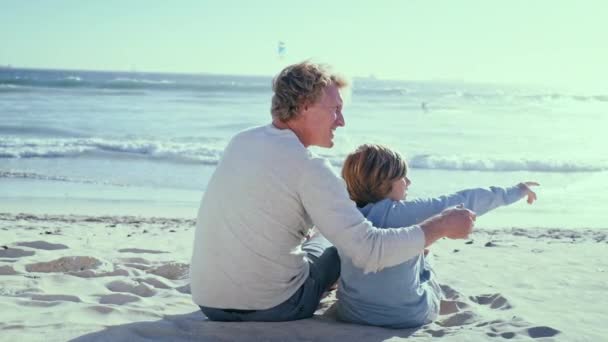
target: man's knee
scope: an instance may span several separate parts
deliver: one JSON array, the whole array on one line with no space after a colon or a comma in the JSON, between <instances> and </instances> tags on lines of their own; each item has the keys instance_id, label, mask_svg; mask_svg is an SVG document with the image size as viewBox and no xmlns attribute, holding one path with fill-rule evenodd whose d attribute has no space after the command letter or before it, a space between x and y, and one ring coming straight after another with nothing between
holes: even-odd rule
<instances>
[{"instance_id":1,"label":"man's knee","mask_svg":"<svg viewBox=\"0 0 608 342\"><path fill-rule=\"evenodd\" d=\"M233 317L222 310L213 308L209 308L201 306L198 307L202 310L201 311L209 320L214 321L233 321Z\"/></svg>"},{"instance_id":2,"label":"man's knee","mask_svg":"<svg viewBox=\"0 0 608 342\"><path fill-rule=\"evenodd\" d=\"M340 258L337 250L335 246L327 248L324 252L322 257L324 265L325 272L328 279L329 286L336 282L340 275L341 268L340 264Z\"/></svg>"},{"instance_id":3,"label":"man's knee","mask_svg":"<svg viewBox=\"0 0 608 342\"><path fill-rule=\"evenodd\" d=\"M339 270L340 266L340 257L336 247L334 246L330 246L332 247L327 248L325 252L326 253L328 254L328 258L332 261L330 262L335 265Z\"/></svg>"}]
</instances>

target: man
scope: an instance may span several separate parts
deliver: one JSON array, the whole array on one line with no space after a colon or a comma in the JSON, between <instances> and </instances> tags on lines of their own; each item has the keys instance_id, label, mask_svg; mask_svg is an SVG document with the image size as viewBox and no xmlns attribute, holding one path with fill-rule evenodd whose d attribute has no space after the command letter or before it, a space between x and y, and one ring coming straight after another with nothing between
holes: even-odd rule
<instances>
[{"instance_id":1,"label":"man","mask_svg":"<svg viewBox=\"0 0 608 342\"><path fill-rule=\"evenodd\" d=\"M345 125L340 90L347 85L345 80L329 71L323 66L306 61L286 68L273 80L272 124L239 132L229 143L208 185L198 214L191 268L191 290L193 299L209 319L221 321L284 321L311 317L319 304L322 294L338 279L340 262L334 244L366 272L372 272L404 262L441 237L464 238L471 232L475 215L466 209L457 208L448 210L416 226L392 229L376 229L365 219L348 196L344 183L334 172L328 161L313 154L306 148L310 146L333 147L334 130ZM307 241L306 237L313 225L322 233Z\"/></svg>"}]
</instances>

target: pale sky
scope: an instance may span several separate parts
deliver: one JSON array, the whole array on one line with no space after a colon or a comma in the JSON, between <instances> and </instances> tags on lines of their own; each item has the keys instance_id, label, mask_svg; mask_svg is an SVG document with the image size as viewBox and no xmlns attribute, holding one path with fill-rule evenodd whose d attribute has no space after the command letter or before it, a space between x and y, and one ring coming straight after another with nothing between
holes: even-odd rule
<instances>
[{"instance_id":1,"label":"pale sky","mask_svg":"<svg viewBox=\"0 0 608 342\"><path fill-rule=\"evenodd\" d=\"M273 75L287 64L309 58L328 63L349 76L368 76L412 80L432 80L443 79L476 82L544 84L608 92L608 1L600 0L505 0L417 1L411 0L379 1L300 1L274 0L266 1L206 0L106 0L102 1L56 0L0 0L0 66L110 70L123 70ZM284 41L288 51L282 60L278 58L277 47L278 41Z\"/></svg>"}]
</instances>

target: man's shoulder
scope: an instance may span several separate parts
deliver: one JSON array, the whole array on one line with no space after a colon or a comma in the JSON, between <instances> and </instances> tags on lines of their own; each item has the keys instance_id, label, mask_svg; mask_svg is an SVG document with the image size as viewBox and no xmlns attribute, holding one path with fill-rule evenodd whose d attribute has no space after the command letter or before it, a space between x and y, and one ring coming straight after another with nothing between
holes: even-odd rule
<instances>
[{"instance_id":1,"label":"man's shoulder","mask_svg":"<svg viewBox=\"0 0 608 342\"><path fill-rule=\"evenodd\" d=\"M333 165L332 166L332 161L322 156L316 154L310 150L306 149L306 153L302 156L309 168L315 169L321 172L330 172L335 174L336 172Z\"/></svg>"},{"instance_id":2,"label":"man's shoulder","mask_svg":"<svg viewBox=\"0 0 608 342\"><path fill-rule=\"evenodd\" d=\"M302 144L294 133L289 130L281 130L269 125L249 128L239 132L232 137L225 150L223 155L238 155L240 159L245 153L247 161L256 160L267 162L273 162L276 167L287 167L290 165L302 170L325 168L325 159L314 154Z\"/></svg>"},{"instance_id":3,"label":"man's shoulder","mask_svg":"<svg viewBox=\"0 0 608 342\"><path fill-rule=\"evenodd\" d=\"M256 127L251 127L238 132L231 138L226 148L226 151L241 150L248 150L252 148L262 148L272 146L272 138L267 135L267 126L254 126ZM265 145L267 146L260 146Z\"/></svg>"},{"instance_id":4,"label":"man's shoulder","mask_svg":"<svg viewBox=\"0 0 608 342\"><path fill-rule=\"evenodd\" d=\"M278 142L287 143L291 142L293 143L298 142L297 138L293 132L286 130L280 130L275 128L270 125L263 125L261 126L256 126L245 129L237 133L232 137L231 141L257 141L271 143Z\"/></svg>"},{"instance_id":5,"label":"man's shoulder","mask_svg":"<svg viewBox=\"0 0 608 342\"><path fill-rule=\"evenodd\" d=\"M240 131L233 136L231 140L238 140L252 138L256 136L260 136L264 131L266 127L267 126L261 125L263 126L257 126L249 127L245 129Z\"/></svg>"}]
</instances>

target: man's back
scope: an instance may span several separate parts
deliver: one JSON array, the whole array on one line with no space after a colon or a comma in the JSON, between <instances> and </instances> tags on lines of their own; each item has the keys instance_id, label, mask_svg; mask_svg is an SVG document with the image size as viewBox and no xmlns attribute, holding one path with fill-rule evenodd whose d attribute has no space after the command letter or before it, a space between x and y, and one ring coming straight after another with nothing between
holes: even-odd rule
<instances>
[{"instance_id":1,"label":"man's back","mask_svg":"<svg viewBox=\"0 0 608 342\"><path fill-rule=\"evenodd\" d=\"M281 303L288 298L302 285L308 273L308 265L303 258L304 254L299 247L312 224L301 203L297 193L299 177L310 155L291 130L280 130L268 125L244 131L235 136L226 148L222 159L210 181L202 201L198 216L191 267L191 289L194 301L198 304L210 307L240 309L265 309Z\"/></svg>"}]
</instances>

